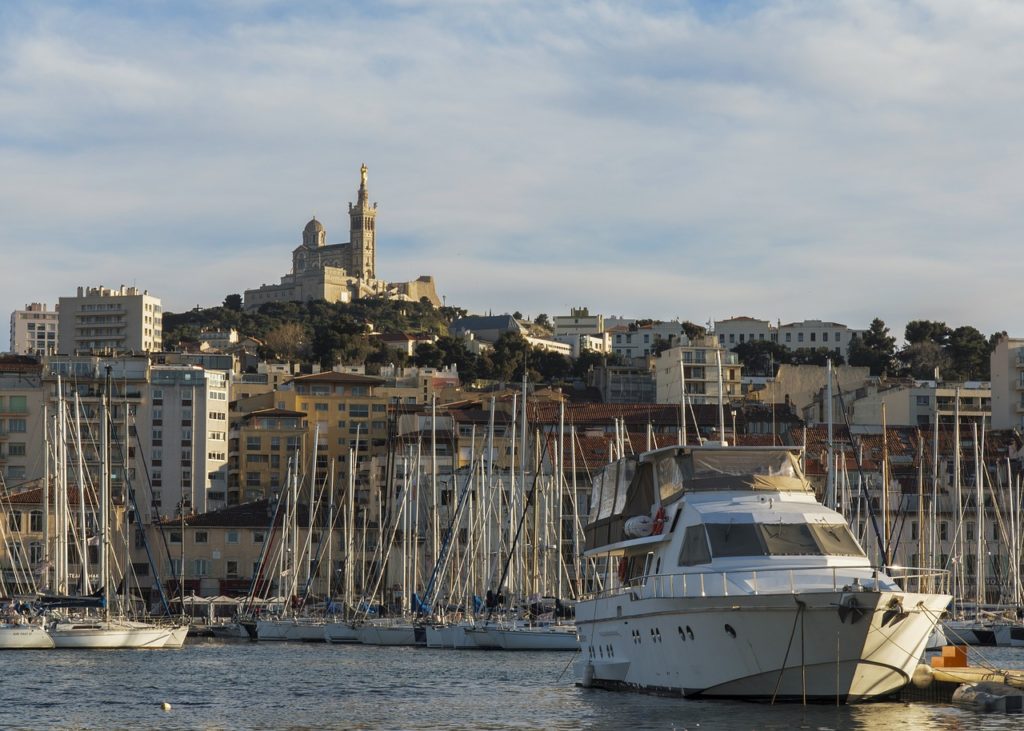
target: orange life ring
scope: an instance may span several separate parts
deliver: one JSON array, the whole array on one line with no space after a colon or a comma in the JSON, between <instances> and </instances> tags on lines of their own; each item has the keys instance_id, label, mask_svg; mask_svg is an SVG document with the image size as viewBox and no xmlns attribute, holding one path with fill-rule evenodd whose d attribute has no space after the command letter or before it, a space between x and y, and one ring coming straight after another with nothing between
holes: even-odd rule
<instances>
[{"instance_id":1,"label":"orange life ring","mask_svg":"<svg viewBox=\"0 0 1024 731\"><path fill-rule=\"evenodd\" d=\"M657 512L654 518L651 535L657 535L661 534L664 528L666 513L664 507L660 507Z\"/></svg>"},{"instance_id":2,"label":"orange life ring","mask_svg":"<svg viewBox=\"0 0 1024 731\"><path fill-rule=\"evenodd\" d=\"M627 560L625 557L621 557L618 564L618 576L620 583L625 583L627 574Z\"/></svg>"}]
</instances>

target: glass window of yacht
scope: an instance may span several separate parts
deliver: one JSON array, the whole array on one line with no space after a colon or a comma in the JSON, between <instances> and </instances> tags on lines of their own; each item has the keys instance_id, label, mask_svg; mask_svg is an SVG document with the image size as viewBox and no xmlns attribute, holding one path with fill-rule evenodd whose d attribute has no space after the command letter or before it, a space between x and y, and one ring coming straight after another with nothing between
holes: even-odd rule
<instances>
[{"instance_id":1,"label":"glass window of yacht","mask_svg":"<svg viewBox=\"0 0 1024 731\"><path fill-rule=\"evenodd\" d=\"M710 563L711 559L706 533L702 524L687 526L684 536L678 562L680 566L690 566Z\"/></svg>"},{"instance_id":2,"label":"glass window of yacht","mask_svg":"<svg viewBox=\"0 0 1024 731\"><path fill-rule=\"evenodd\" d=\"M716 558L767 555L758 530L758 526L752 523L724 523L720 524L706 524L705 526L711 546L711 553Z\"/></svg>"},{"instance_id":3,"label":"glass window of yacht","mask_svg":"<svg viewBox=\"0 0 1024 731\"><path fill-rule=\"evenodd\" d=\"M838 524L831 525L821 524L811 525L811 530L822 552L826 555L862 556L865 555L847 526Z\"/></svg>"},{"instance_id":4,"label":"glass window of yacht","mask_svg":"<svg viewBox=\"0 0 1024 731\"><path fill-rule=\"evenodd\" d=\"M767 550L770 555L820 555L821 552L808 524L802 523L795 524L761 524L761 530Z\"/></svg>"},{"instance_id":5,"label":"glass window of yacht","mask_svg":"<svg viewBox=\"0 0 1024 731\"><path fill-rule=\"evenodd\" d=\"M611 516L615 500L616 489L618 481L618 464L611 464L606 467L602 476L602 489L600 495L600 499L599 518L607 518Z\"/></svg>"},{"instance_id":6,"label":"glass window of yacht","mask_svg":"<svg viewBox=\"0 0 1024 731\"><path fill-rule=\"evenodd\" d=\"M684 481L683 466L687 468L688 473L692 471L692 462L688 459L683 460L670 453L656 460L655 465L655 472L661 503L667 504L682 494L684 487Z\"/></svg>"}]
</instances>

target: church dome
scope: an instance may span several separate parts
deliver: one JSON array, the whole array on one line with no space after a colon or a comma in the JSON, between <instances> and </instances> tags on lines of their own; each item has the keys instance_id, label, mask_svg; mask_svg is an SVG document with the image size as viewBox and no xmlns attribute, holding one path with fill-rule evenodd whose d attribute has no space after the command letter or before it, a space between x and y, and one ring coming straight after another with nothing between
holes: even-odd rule
<instances>
[{"instance_id":1,"label":"church dome","mask_svg":"<svg viewBox=\"0 0 1024 731\"><path fill-rule=\"evenodd\" d=\"M318 248L325 245L326 235L324 226L314 218L307 223L302 233L303 244L309 248Z\"/></svg>"}]
</instances>

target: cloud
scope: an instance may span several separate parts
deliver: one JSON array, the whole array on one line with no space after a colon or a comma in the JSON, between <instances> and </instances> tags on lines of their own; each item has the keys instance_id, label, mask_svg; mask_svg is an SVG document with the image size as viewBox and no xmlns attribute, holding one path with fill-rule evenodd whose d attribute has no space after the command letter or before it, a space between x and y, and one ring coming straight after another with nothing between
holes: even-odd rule
<instances>
[{"instance_id":1,"label":"cloud","mask_svg":"<svg viewBox=\"0 0 1024 731\"><path fill-rule=\"evenodd\" d=\"M168 310L216 304L228 293L274 281L287 271L304 222L315 212L334 242L347 240L347 202L354 199L360 162L369 164L371 196L379 202L378 271L395 280L433 273L448 302L479 311L563 312L579 304L611 314L702 320L740 314L787 320L822 318L860 327L879 315L898 331L905 320L924 316L1024 334L1013 295L1022 272L1016 254L1023 215L1015 182L1024 156L1017 125L1022 109L1022 59L1016 50L1024 9L1001 3L850 2L749 4L519 3L189 3L13 4L0 19L0 251L7 262L2 306L7 312L32 301L54 302L81 285L134 283L159 295Z\"/></svg>"}]
</instances>

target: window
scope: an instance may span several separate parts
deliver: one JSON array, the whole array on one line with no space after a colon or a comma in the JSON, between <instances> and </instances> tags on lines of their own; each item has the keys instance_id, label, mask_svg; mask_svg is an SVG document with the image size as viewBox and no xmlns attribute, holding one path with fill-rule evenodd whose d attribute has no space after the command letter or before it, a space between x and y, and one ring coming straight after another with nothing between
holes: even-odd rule
<instances>
[{"instance_id":1,"label":"window","mask_svg":"<svg viewBox=\"0 0 1024 731\"><path fill-rule=\"evenodd\" d=\"M248 436L246 442L246 446L247 450L260 450L262 447L262 439L258 436Z\"/></svg>"},{"instance_id":2,"label":"window","mask_svg":"<svg viewBox=\"0 0 1024 731\"><path fill-rule=\"evenodd\" d=\"M804 333L802 332L797 333L797 338L798 342L804 342Z\"/></svg>"},{"instance_id":3,"label":"window","mask_svg":"<svg viewBox=\"0 0 1024 731\"><path fill-rule=\"evenodd\" d=\"M228 530L226 533L226 544L230 544L234 545L239 543L239 532L236 530Z\"/></svg>"},{"instance_id":4,"label":"window","mask_svg":"<svg viewBox=\"0 0 1024 731\"><path fill-rule=\"evenodd\" d=\"M171 543L180 544L182 541L182 535L180 530L172 530L169 534L169 542Z\"/></svg>"},{"instance_id":5,"label":"window","mask_svg":"<svg viewBox=\"0 0 1024 731\"><path fill-rule=\"evenodd\" d=\"M225 566L225 573L227 578L234 579L239 577L239 565L237 560L227 560Z\"/></svg>"},{"instance_id":6,"label":"window","mask_svg":"<svg viewBox=\"0 0 1024 731\"><path fill-rule=\"evenodd\" d=\"M19 443L13 442L8 444L8 456L26 456L26 447L25 443Z\"/></svg>"},{"instance_id":7,"label":"window","mask_svg":"<svg viewBox=\"0 0 1024 731\"><path fill-rule=\"evenodd\" d=\"M262 530L254 530L252 536L253 534L253 543L258 544L262 544L265 540L266 532Z\"/></svg>"},{"instance_id":8,"label":"window","mask_svg":"<svg viewBox=\"0 0 1024 731\"><path fill-rule=\"evenodd\" d=\"M192 563L192 575L196 577L204 577L209 575L209 560L205 559L194 559Z\"/></svg>"},{"instance_id":9,"label":"window","mask_svg":"<svg viewBox=\"0 0 1024 731\"><path fill-rule=\"evenodd\" d=\"M679 559L679 566L689 566L710 563L711 557L704 528L704 526L699 524L686 527Z\"/></svg>"},{"instance_id":10,"label":"window","mask_svg":"<svg viewBox=\"0 0 1024 731\"><path fill-rule=\"evenodd\" d=\"M793 335L789 332L785 332L785 342L791 342L791 335Z\"/></svg>"},{"instance_id":11,"label":"window","mask_svg":"<svg viewBox=\"0 0 1024 731\"><path fill-rule=\"evenodd\" d=\"M975 539L975 523L971 522L965 522L965 539L970 541Z\"/></svg>"},{"instance_id":12,"label":"window","mask_svg":"<svg viewBox=\"0 0 1024 731\"><path fill-rule=\"evenodd\" d=\"M324 403L315 403L314 406L315 411L324 412L328 411L328 404Z\"/></svg>"},{"instance_id":13,"label":"window","mask_svg":"<svg viewBox=\"0 0 1024 731\"><path fill-rule=\"evenodd\" d=\"M8 419L8 430L12 433L25 433L27 429L27 423L25 419Z\"/></svg>"},{"instance_id":14,"label":"window","mask_svg":"<svg viewBox=\"0 0 1024 731\"><path fill-rule=\"evenodd\" d=\"M30 532L43 532L43 512L40 510L32 510L30 513Z\"/></svg>"},{"instance_id":15,"label":"window","mask_svg":"<svg viewBox=\"0 0 1024 731\"><path fill-rule=\"evenodd\" d=\"M208 531L196 531L194 535L194 542L197 544L204 544L208 543Z\"/></svg>"},{"instance_id":16,"label":"window","mask_svg":"<svg viewBox=\"0 0 1024 731\"><path fill-rule=\"evenodd\" d=\"M369 415L369 404L350 404L349 409L349 416L355 418L367 418Z\"/></svg>"},{"instance_id":17,"label":"window","mask_svg":"<svg viewBox=\"0 0 1024 731\"><path fill-rule=\"evenodd\" d=\"M916 398L916 404L919 406L926 406L926 407L930 405L930 395L917 395Z\"/></svg>"},{"instance_id":18,"label":"window","mask_svg":"<svg viewBox=\"0 0 1024 731\"><path fill-rule=\"evenodd\" d=\"M21 511L14 510L8 514L9 526L10 530L14 532L21 532L21 519L22 515Z\"/></svg>"}]
</instances>

